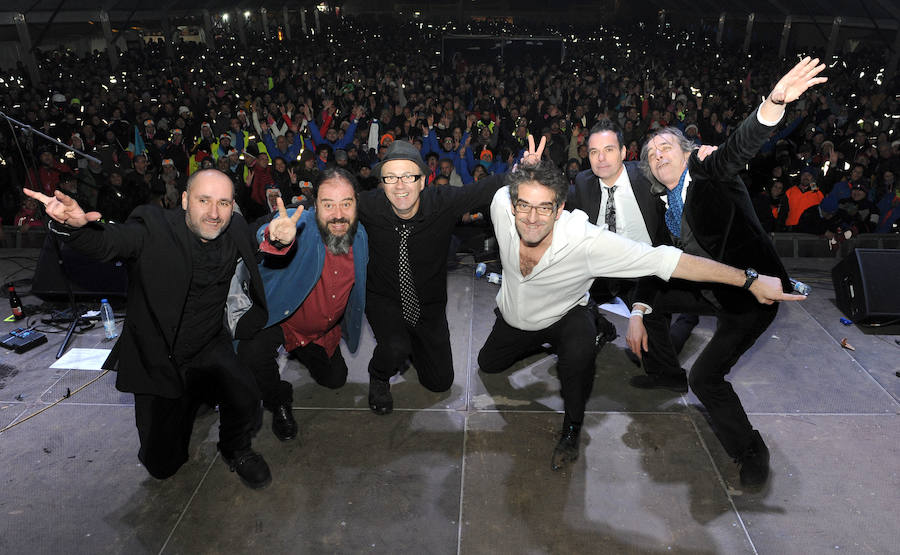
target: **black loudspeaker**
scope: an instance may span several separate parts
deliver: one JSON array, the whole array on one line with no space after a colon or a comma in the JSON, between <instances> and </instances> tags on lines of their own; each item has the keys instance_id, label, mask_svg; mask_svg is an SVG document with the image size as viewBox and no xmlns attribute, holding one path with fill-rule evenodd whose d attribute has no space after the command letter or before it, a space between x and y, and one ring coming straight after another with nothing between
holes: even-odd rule
<instances>
[{"instance_id":1,"label":"black loudspeaker","mask_svg":"<svg viewBox=\"0 0 900 555\"><path fill-rule=\"evenodd\" d=\"M69 291L66 280L71 284L72 291L76 297L125 297L127 293L127 270L122 262L100 262L86 257L67 247L64 242L58 241L48 232L38 259L32 284L32 293L40 297L49 299L68 298Z\"/></svg>"},{"instance_id":2,"label":"black loudspeaker","mask_svg":"<svg viewBox=\"0 0 900 555\"><path fill-rule=\"evenodd\" d=\"M831 270L838 308L852 321L859 324L884 324L900 320L900 250L868 249L857 248Z\"/></svg>"}]
</instances>

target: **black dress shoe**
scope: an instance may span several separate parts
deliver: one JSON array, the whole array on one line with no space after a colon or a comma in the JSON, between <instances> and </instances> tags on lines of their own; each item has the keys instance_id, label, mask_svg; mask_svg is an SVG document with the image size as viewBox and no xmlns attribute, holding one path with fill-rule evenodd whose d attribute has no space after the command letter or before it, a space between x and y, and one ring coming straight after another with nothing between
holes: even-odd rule
<instances>
[{"instance_id":1,"label":"black dress shoe","mask_svg":"<svg viewBox=\"0 0 900 555\"><path fill-rule=\"evenodd\" d=\"M390 382L370 376L370 380L368 400L371 410L377 414L384 415L393 411L393 399L390 390Z\"/></svg>"},{"instance_id":2,"label":"black dress shoe","mask_svg":"<svg viewBox=\"0 0 900 555\"><path fill-rule=\"evenodd\" d=\"M654 374L643 374L631 378L629 382L633 387L644 389L664 389L680 393L687 393L688 389L686 376L682 375Z\"/></svg>"},{"instance_id":3,"label":"black dress shoe","mask_svg":"<svg viewBox=\"0 0 900 555\"><path fill-rule=\"evenodd\" d=\"M287 441L292 440L297 437L298 428L297 424L292 414L292 409L290 405L284 404L279 406L273 411L272 424L272 430L275 436L281 441Z\"/></svg>"},{"instance_id":4,"label":"black dress shoe","mask_svg":"<svg viewBox=\"0 0 900 555\"><path fill-rule=\"evenodd\" d=\"M551 460L551 470L557 471L564 467L567 463L574 461L578 458L579 452L579 442L581 425L564 423L560 438L554 449Z\"/></svg>"},{"instance_id":5,"label":"black dress shoe","mask_svg":"<svg viewBox=\"0 0 900 555\"><path fill-rule=\"evenodd\" d=\"M752 443L743 454L738 461L740 465L740 482L742 486L749 487L758 487L763 485L768 478L769 472L769 465L770 455L767 447L758 431L754 430Z\"/></svg>"},{"instance_id":6,"label":"black dress shoe","mask_svg":"<svg viewBox=\"0 0 900 555\"><path fill-rule=\"evenodd\" d=\"M264 488L270 484L272 480L271 474L267 464L262 456L251 449L245 449L229 454L222 452L223 459L228 466L230 471L236 472L244 484L253 489L260 489Z\"/></svg>"}]
</instances>

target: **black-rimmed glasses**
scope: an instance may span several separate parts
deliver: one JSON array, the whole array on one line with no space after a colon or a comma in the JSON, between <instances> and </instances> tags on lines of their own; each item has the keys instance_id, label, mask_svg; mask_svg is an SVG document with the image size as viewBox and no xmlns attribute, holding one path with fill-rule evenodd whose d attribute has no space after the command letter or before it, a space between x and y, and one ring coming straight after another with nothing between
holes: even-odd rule
<instances>
[{"instance_id":1,"label":"black-rimmed glasses","mask_svg":"<svg viewBox=\"0 0 900 555\"><path fill-rule=\"evenodd\" d=\"M385 175L381 176L382 182L386 184L396 184L398 180L408 184L415 182L423 176L420 174L406 174L399 176L389 175Z\"/></svg>"}]
</instances>

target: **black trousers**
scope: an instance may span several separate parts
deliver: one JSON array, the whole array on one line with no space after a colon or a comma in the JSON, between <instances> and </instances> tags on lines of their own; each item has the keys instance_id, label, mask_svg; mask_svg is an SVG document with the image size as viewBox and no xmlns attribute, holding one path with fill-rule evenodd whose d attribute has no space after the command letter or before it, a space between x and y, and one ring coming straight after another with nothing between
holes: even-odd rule
<instances>
[{"instance_id":1,"label":"black trousers","mask_svg":"<svg viewBox=\"0 0 900 555\"><path fill-rule=\"evenodd\" d=\"M715 333L694 364L688 375L689 386L708 411L715 432L729 455L738 458L752 442L752 427L737 394L725 377L740 358L768 328L777 314L778 305L758 304L740 312L716 308L695 289L673 288L659 294L655 300L653 314L644 317L644 324L647 330L649 351L643 355L644 366L648 374L682 374L669 332L671 313L684 313L715 315L717 320Z\"/></svg>"},{"instance_id":2,"label":"black trousers","mask_svg":"<svg viewBox=\"0 0 900 555\"><path fill-rule=\"evenodd\" d=\"M367 296L366 315L377 342L368 369L371 376L385 381L399 371L408 358L417 371L419 382L430 391L439 392L447 391L453 385L454 373L448 323L446 317L446 304L434 303L421 306L421 313L416 326L410 326L403 319L399 302L371 294Z\"/></svg>"},{"instance_id":3,"label":"black trousers","mask_svg":"<svg viewBox=\"0 0 900 555\"><path fill-rule=\"evenodd\" d=\"M250 448L259 405L259 392L251 374L237 359L229 337L222 333L182 367L185 378L185 393L179 398L171 399L149 394L135 394L135 416L140 442L139 459L153 477L163 479L172 476L189 458L189 444L193 426L199 405L204 402L219 406L220 419L218 449L229 457L236 451Z\"/></svg>"},{"instance_id":4,"label":"black trousers","mask_svg":"<svg viewBox=\"0 0 900 555\"><path fill-rule=\"evenodd\" d=\"M631 279L596 278L590 289L591 299L600 304L609 302L618 295L630 307L636 299L633 298L638 280ZM670 331L671 340L676 354L680 353L692 332L699 322L699 315L687 313L679 313L675 321L671 324ZM643 318L648 318L652 316L655 310Z\"/></svg>"},{"instance_id":5,"label":"black trousers","mask_svg":"<svg viewBox=\"0 0 900 555\"><path fill-rule=\"evenodd\" d=\"M238 343L238 356L242 363L251 369L260 390L264 406L269 410L273 410L282 405L290 405L293 401L293 386L288 382L280 379L277 363L277 350L284 342L284 335L280 325L276 325L260 330L251 340L243 340ZM346 383L348 370L339 346L330 358L323 347L315 344L295 348L292 353L309 371L314 380L320 385L332 389L340 388Z\"/></svg>"},{"instance_id":6,"label":"black trousers","mask_svg":"<svg viewBox=\"0 0 900 555\"><path fill-rule=\"evenodd\" d=\"M595 373L597 322L598 314L592 303L588 306L576 306L556 323L542 330L526 331L510 326L503 318L498 309L494 309L497 316L493 329L477 357L480 370L487 373L497 373L505 371L516 361L540 349L545 342L555 347L558 356L557 371L560 382L566 418L573 423L583 423L585 406L593 388Z\"/></svg>"}]
</instances>

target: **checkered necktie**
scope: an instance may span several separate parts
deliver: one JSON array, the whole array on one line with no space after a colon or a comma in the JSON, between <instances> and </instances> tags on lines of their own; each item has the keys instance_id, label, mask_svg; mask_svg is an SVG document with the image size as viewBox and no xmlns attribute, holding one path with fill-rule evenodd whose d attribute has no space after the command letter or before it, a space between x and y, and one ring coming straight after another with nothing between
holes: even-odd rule
<instances>
[{"instance_id":1,"label":"checkered necktie","mask_svg":"<svg viewBox=\"0 0 900 555\"><path fill-rule=\"evenodd\" d=\"M410 228L405 225L402 225L397 228L399 235L399 262L398 267L402 314L405 321L411 326L415 326L420 315L420 306L412 276L409 262L408 239L410 232Z\"/></svg>"},{"instance_id":2,"label":"checkered necktie","mask_svg":"<svg viewBox=\"0 0 900 555\"><path fill-rule=\"evenodd\" d=\"M605 222L611 232L616 233L616 211L614 199L614 196L617 186L613 186L606 189L607 193L607 201L605 213Z\"/></svg>"}]
</instances>

